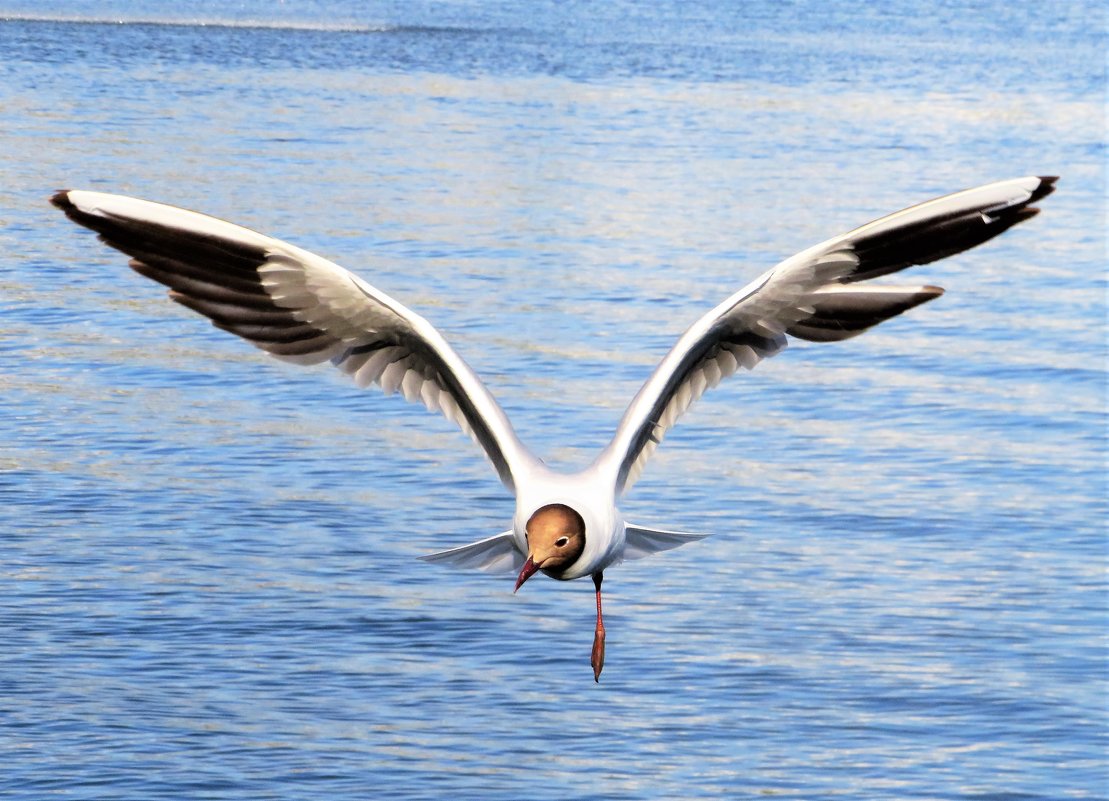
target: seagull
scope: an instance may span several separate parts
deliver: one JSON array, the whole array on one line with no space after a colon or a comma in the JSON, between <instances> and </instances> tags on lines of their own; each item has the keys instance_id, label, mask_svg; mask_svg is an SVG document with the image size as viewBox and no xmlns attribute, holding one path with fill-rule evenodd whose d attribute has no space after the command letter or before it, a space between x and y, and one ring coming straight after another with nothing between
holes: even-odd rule
<instances>
[{"instance_id":1,"label":"seagull","mask_svg":"<svg viewBox=\"0 0 1109 801\"><path fill-rule=\"evenodd\" d=\"M328 361L364 388L375 383L387 394L397 393L447 417L479 445L516 503L511 529L476 542L420 557L426 561L516 574L514 593L537 572L562 581L591 576L596 591L596 624L590 664L598 682L606 657L601 588L606 568L701 539L704 535L649 528L624 520L616 503L631 488L664 435L703 393L727 377L781 351L791 337L820 343L845 340L944 293L940 287L873 284L870 280L965 251L1038 214L1031 204L1052 193L1057 178L1029 176L988 184L921 203L815 245L779 263L699 318L677 341L631 400L611 441L586 469L571 474L551 469L522 444L504 412L477 375L428 321L343 267L283 241L198 212L131 197L80 190L59 191L50 200L73 221L98 233L103 242L129 256L131 269L169 288L169 298L283 361L306 365Z\"/></svg>"}]
</instances>

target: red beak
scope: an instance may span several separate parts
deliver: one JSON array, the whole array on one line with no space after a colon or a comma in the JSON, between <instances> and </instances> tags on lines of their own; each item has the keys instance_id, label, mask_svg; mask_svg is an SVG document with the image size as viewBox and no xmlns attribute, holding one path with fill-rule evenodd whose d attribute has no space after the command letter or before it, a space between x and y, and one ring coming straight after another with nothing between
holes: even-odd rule
<instances>
[{"instance_id":1,"label":"red beak","mask_svg":"<svg viewBox=\"0 0 1109 801\"><path fill-rule=\"evenodd\" d=\"M520 572L514 590L514 594L522 586L524 582L538 571L539 567L529 555Z\"/></svg>"}]
</instances>

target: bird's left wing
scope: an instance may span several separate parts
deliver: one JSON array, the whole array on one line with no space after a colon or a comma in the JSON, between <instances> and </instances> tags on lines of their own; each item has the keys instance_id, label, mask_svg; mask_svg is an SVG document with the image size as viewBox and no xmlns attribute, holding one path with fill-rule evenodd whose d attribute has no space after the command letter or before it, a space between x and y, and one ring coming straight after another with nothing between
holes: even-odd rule
<instances>
[{"instance_id":1,"label":"bird's left wing","mask_svg":"<svg viewBox=\"0 0 1109 801\"><path fill-rule=\"evenodd\" d=\"M932 200L890 215L808 249L782 262L709 312L684 333L636 395L621 420L615 437L597 459L597 465L614 477L617 495L630 488L668 429L708 389L741 367L749 369L786 346L787 335L818 342L844 340L943 293L934 286L887 286L859 283L915 265L928 263L979 245L1038 212L1028 205L1052 193L1055 177L1026 177L986 185Z\"/></svg>"},{"instance_id":2,"label":"bird's left wing","mask_svg":"<svg viewBox=\"0 0 1109 801\"><path fill-rule=\"evenodd\" d=\"M363 387L375 382L387 393L398 391L409 401L418 401L454 422L481 446L506 487L513 492L515 478L537 461L519 441L501 407L469 367L431 324L393 299L335 263L279 240L200 213L139 199L88 191L70 190L57 193L51 201L72 220L99 233L102 241L132 257L129 264L135 271L169 287L171 298L280 359L300 364L313 364L329 360Z\"/></svg>"}]
</instances>

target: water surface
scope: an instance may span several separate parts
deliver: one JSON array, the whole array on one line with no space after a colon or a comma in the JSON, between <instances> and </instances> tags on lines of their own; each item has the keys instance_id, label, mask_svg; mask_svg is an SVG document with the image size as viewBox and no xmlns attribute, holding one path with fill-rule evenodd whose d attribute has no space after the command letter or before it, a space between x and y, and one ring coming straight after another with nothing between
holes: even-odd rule
<instances>
[{"instance_id":1,"label":"water surface","mask_svg":"<svg viewBox=\"0 0 1109 801\"><path fill-rule=\"evenodd\" d=\"M14 798L708 798L1060 799L1105 797L1106 397L1103 13L1095 4L943 4L921 17L910 3L850 12L808 3L498 4L251 3L219 4L0 2L0 245L0 571L0 792ZM445 421L319 369L283 366L188 314L44 202L64 185L121 192L193 207L294 241L344 264L432 320L485 379L527 443L557 465L583 465L607 441L627 401L686 324L781 257L880 215L948 191L1034 172L1064 176L1040 217L967 255L914 270L911 279L947 287L945 298L845 344L799 345L709 394L669 437L624 505L634 521L715 534L711 539L607 573L608 662L600 686L591 683L592 585L538 581L513 598L510 578L435 569L415 556L507 529L513 506L478 452Z\"/></svg>"}]
</instances>

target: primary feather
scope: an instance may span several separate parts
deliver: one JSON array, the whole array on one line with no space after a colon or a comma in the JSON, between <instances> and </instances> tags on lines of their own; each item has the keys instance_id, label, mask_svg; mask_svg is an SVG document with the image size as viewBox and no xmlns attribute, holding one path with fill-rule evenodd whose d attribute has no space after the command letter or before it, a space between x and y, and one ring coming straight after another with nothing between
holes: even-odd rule
<instances>
[{"instance_id":1,"label":"primary feather","mask_svg":"<svg viewBox=\"0 0 1109 801\"><path fill-rule=\"evenodd\" d=\"M340 266L279 240L200 213L139 199L86 191L58 192L51 201L76 222L99 233L102 240L130 256L133 270L170 288L171 299L209 318L216 326L237 335L282 360L305 365L328 361L352 377L361 388L377 383L388 394L398 392L453 421L482 447L507 489L514 490L514 477L535 461L517 437L504 412L473 371L426 320Z\"/></svg>"},{"instance_id":2,"label":"primary feather","mask_svg":"<svg viewBox=\"0 0 1109 801\"><path fill-rule=\"evenodd\" d=\"M617 496L630 489L664 435L704 392L741 367L749 369L785 348L789 336L820 342L844 340L944 293L935 286L885 286L860 283L918 264L924 264L979 245L1038 212L1028 205L1052 193L1055 177L1028 177L995 183L932 200L882 218L810 248L780 263L700 318L679 339L632 400L612 440L596 461L613 468Z\"/></svg>"}]
</instances>

